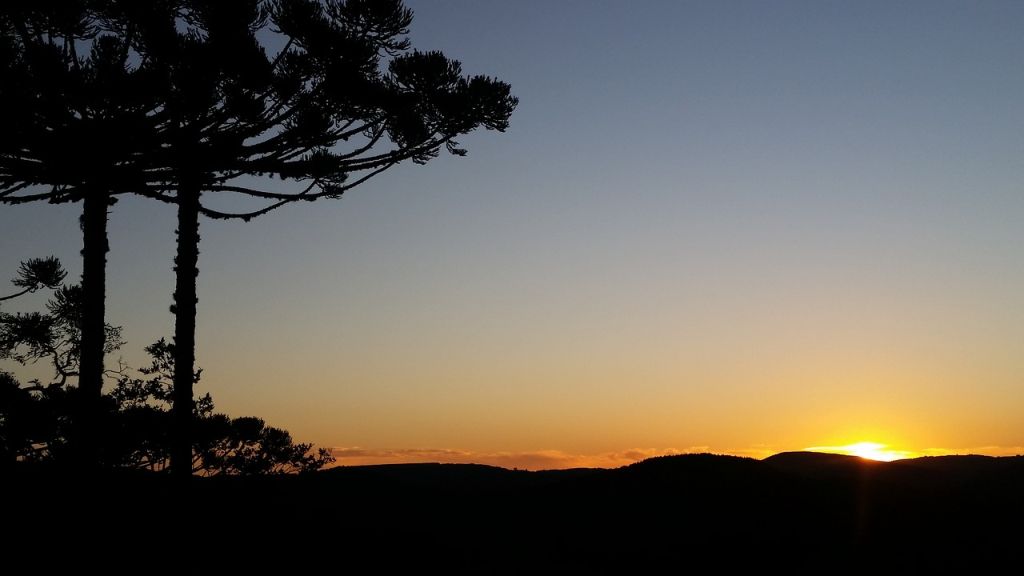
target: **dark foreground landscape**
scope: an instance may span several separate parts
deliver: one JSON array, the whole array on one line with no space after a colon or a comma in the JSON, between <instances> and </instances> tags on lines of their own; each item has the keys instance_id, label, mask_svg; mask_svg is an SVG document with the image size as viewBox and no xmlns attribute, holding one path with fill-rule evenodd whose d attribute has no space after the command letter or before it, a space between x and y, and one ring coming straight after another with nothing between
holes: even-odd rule
<instances>
[{"instance_id":1,"label":"dark foreground landscape","mask_svg":"<svg viewBox=\"0 0 1024 576\"><path fill-rule=\"evenodd\" d=\"M1024 457L949 456L880 463L854 457L809 453L783 453L761 461L727 456L691 455L656 458L616 470L517 471L478 465L425 464L343 467L304 476L195 479L184 498L166 476L118 474L82 486L68 475L40 469L19 469L5 481L5 563L42 569L66 564L123 573L307 573L314 569L334 573L710 573L778 569L788 573L1017 573L1024 550Z\"/></svg>"}]
</instances>

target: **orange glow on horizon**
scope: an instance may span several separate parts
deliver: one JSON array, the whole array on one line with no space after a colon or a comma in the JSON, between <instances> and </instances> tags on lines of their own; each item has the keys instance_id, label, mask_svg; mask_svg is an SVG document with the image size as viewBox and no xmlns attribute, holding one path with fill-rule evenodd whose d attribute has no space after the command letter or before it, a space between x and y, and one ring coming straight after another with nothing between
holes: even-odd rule
<instances>
[{"instance_id":1,"label":"orange glow on horizon","mask_svg":"<svg viewBox=\"0 0 1024 576\"><path fill-rule=\"evenodd\" d=\"M460 448L370 448L335 446L331 451L337 459L334 466L358 466L388 464L431 463L468 464L482 464L510 469L535 470L552 470L574 468L619 468L654 457L704 453L762 459L781 453L794 450L849 455L877 461L890 461L920 457L974 454L998 457L1024 454L1024 446L986 446L962 448L939 448L892 449L890 445L867 441L796 449L790 446L755 445L747 448L720 448L704 445L664 448L633 448L602 452L574 451L551 449L491 451ZM902 448L908 444L898 444Z\"/></svg>"},{"instance_id":2,"label":"orange glow on horizon","mask_svg":"<svg viewBox=\"0 0 1024 576\"><path fill-rule=\"evenodd\" d=\"M914 453L908 451L887 449L889 445L866 441L854 443L841 446L819 446L806 448L806 451L833 453L857 456L865 459L888 462L903 459L916 457Z\"/></svg>"}]
</instances>

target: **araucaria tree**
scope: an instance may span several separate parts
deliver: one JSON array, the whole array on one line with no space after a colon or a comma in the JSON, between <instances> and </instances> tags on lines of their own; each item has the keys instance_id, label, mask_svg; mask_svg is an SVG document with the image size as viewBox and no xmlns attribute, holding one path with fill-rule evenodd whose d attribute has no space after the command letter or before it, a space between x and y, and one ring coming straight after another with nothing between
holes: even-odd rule
<instances>
[{"instance_id":1,"label":"araucaria tree","mask_svg":"<svg viewBox=\"0 0 1024 576\"><path fill-rule=\"evenodd\" d=\"M199 216L250 219L292 202L336 197L404 160L424 164L443 148L456 155L466 154L454 139L480 127L503 131L517 102L508 85L485 76L462 76L460 64L437 52L414 52L405 36L413 14L398 0L352 0L346 1L280 0L268 3L241 0L233 2L182 2L164 23L165 33L141 37L137 49L163 78L167 101L170 178L155 187L160 198L178 205L178 240L175 293L175 400L179 437L172 453L172 465L191 459L190 424L192 397L190 377L195 358L196 280L198 270ZM239 194L267 202L256 210L232 212L209 208L201 199L208 194ZM262 175L295 183L293 191L282 191L284 187Z\"/></svg>"},{"instance_id":2,"label":"araucaria tree","mask_svg":"<svg viewBox=\"0 0 1024 576\"><path fill-rule=\"evenodd\" d=\"M68 133L52 116L81 131L80 97L42 83L57 111L26 123L20 132L42 141L28 150L15 138L0 139L0 200L11 202L39 199L85 199L85 255L105 253L106 242L90 244L89 222L104 222L111 195L130 191L176 204L178 216L175 290L174 405L177 436L171 452L172 470L188 475L192 458L191 430L200 216L247 220L293 202L337 197L403 161L425 163L444 149L456 155L466 154L455 139L480 127L503 132L517 103L507 84L485 76L464 76L459 64L438 52L413 51L406 36L413 14L398 0L160 0L144 2L94 0L80 4L92 6L92 28L71 27L47 42L60 78L73 77L80 62L97 71L111 69L119 87L134 95L105 94L110 105L98 116L113 127L118 143L87 167L93 171L64 173L62 158L79 150L49 135L51 123ZM5 15L3 53L18 56L0 72L11 79L31 72L35 35L21 31L21 15ZM265 203L235 211L211 208L203 199L232 193ZM3 108L40 108L30 93L6 88L0 90ZM97 39L91 61L75 57L74 49L82 37ZM40 184L54 187L49 193L25 193ZM102 211L89 211L93 197L102 200ZM92 84L98 97L105 95L100 84ZM32 168L46 177L29 177ZM87 362L83 348L83 383ZM59 105L67 97L67 112Z\"/></svg>"},{"instance_id":3,"label":"araucaria tree","mask_svg":"<svg viewBox=\"0 0 1024 576\"><path fill-rule=\"evenodd\" d=\"M107 213L117 194L144 191L148 170L143 166L161 146L153 139L151 118L159 108L142 67L130 65L130 38L109 19L116 2L37 0L0 3L0 203L14 204L35 201L82 202L83 249L81 337L78 382L78 445L85 464L95 459L93 427L103 382L106 239Z\"/></svg>"}]
</instances>

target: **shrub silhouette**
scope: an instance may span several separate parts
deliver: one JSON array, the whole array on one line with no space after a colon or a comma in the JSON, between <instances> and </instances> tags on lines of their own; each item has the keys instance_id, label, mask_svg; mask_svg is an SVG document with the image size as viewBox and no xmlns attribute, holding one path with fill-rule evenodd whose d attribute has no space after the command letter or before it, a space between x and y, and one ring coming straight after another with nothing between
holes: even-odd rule
<instances>
[{"instance_id":1,"label":"shrub silhouette","mask_svg":"<svg viewBox=\"0 0 1024 576\"><path fill-rule=\"evenodd\" d=\"M80 323L81 291L77 286L58 285L63 276L55 273L42 286L55 290L45 313L37 312L12 314L0 313L0 356L23 365L44 360L50 362L54 375L49 382L33 380L23 386L12 373L0 370L0 460L7 468L20 461L65 466L76 464L73 417L81 399L76 383ZM171 410L174 376L174 345L162 339L146 348L152 362L132 376L126 366L107 375L114 385L101 398L97 430L99 464L106 467L162 471L168 469L171 437ZM295 443L287 431L269 426L259 417L234 418L214 412L213 400L208 393L192 403L197 425L192 460L192 472L204 475L232 474L243 475L315 471L334 460L327 449L311 452L311 444ZM111 352L121 347L120 328L107 326L105 349ZM198 383L202 371L193 372L193 383Z\"/></svg>"}]
</instances>

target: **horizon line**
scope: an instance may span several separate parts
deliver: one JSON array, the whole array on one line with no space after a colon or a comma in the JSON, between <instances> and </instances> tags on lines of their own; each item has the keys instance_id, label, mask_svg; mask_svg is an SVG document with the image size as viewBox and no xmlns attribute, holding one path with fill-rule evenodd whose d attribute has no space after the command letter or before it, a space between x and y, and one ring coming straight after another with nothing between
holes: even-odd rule
<instances>
[{"instance_id":1,"label":"horizon line","mask_svg":"<svg viewBox=\"0 0 1024 576\"><path fill-rule=\"evenodd\" d=\"M844 447L812 447L792 449L771 449L766 447L715 450L708 446L693 446L683 449L667 448L663 449L639 448L593 454L576 454L554 449L523 451L486 452L451 448L420 448L370 449L358 447L334 447L331 451L336 460L332 467L348 467L399 464L474 464L516 470L543 471L587 468L600 469L615 469L658 457L704 454L739 457L761 460L783 453L800 452L842 455L872 460L891 461L909 460L923 457L960 456L1012 457L1024 455L1024 446L982 446L970 448L930 448L918 451L889 451L902 456L891 458L874 458L839 450Z\"/></svg>"}]
</instances>

